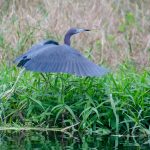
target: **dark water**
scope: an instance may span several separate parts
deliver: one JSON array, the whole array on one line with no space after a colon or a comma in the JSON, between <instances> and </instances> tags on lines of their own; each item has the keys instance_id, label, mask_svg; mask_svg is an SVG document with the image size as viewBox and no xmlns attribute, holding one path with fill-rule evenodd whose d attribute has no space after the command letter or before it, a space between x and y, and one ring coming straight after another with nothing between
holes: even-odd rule
<instances>
[{"instance_id":1,"label":"dark water","mask_svg":"<svg viewBox=\"0 0 150 150\"><path fill-rule=\"evenodd\" d=\"M63 150L61 149L68 150L112 150L116 149L121 150L150 150L150 139L141 137L142 138L138 137L132 138L134 137L124 137L108 136L104 136L102 137L98 135L88 135L80 136L82 135L77 135L73 137L68 137L67 135L63 134L50 133L32 132L23 132L17 133L12 132L8 133L2 132L4 133L0 133L0 150L14 150L12 149L19 150L31 150L29 149L38 150Z\"/></svg>"}]
</instances>

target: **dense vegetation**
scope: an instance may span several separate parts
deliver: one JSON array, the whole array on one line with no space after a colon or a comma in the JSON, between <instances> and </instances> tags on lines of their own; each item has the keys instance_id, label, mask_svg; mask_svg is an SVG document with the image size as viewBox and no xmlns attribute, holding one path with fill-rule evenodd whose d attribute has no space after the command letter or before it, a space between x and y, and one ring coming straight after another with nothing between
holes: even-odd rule
<instances>
[{"instance_id":1,"label":"dense vegetation","mask_svg":"<svg viewBox=\"0 0 150 150\"><path fill-rule=\"evenodd\" d=\"M150 110L150 75L148 71L137 72L135 68L131 65L121 65L119 71L112 73L102 78L80 78L64 74L50 74L42 76L41 74L35 73L25 72L19 80L14 91L15 92L10 91L19 73L18 69L14 67L9 68L4 65L1 68L0 86L1 84L0 92L3 93L3 97L1 101L1 126L31 127L50 128L54 127L63 128L76 124L78 124L70 129L73 130L79 130L83 132L86 132L102 134L116 133L125 134L149 134Z\"/></svg>"}]
</instances>

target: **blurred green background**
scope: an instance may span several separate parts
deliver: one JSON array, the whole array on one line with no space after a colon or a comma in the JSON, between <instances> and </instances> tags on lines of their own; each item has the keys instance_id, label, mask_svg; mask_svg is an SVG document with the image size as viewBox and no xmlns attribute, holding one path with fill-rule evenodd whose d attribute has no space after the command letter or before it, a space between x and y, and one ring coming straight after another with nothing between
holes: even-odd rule
<instances>
[{"instance_id":1,"label":"blurred green background","mask_svg":"<svg viewBox=\"0 0 150 150\"><path fill-rule=\"evenodd\" d=\"M11 61L19 54L25 51L34 43L42 39L51 38L57 40L61 43L63 43L63 37L66 31L71 27L77 27L93 29L100 29L89 33L84 33L73 37L72 41L73 41L72 45L88 56L94 61L101 64L103 63L115 69L119 64L129 60L139 68L149 68L150 60L150 1L148 0L100 0L94 0L90 1L86 0L67 0L63 1L59 0L11 0L0 0L0 56L1 60L5 59Z\"/></svg>"}]
</instances>

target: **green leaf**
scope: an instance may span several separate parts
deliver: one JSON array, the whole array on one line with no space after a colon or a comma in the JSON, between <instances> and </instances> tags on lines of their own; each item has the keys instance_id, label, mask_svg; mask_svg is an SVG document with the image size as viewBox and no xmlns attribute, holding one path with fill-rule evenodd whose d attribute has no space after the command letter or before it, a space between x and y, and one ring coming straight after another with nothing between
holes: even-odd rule
<instances>
[{"instance_id":1,"label":"green leaf","mask_svg":"<svg viewBox=\"0 0 150 150\"><path fill-rule=\"evenodd\" d=\"M126 30L126 25L125 24L121 24L120 26L119 24L118 30L121 32L125 32Z\"/></svg>"},{"instance_id":2,"label":"green leaf","mask_svg":"<svg viewBox=\"0 0 150 150\"><path fill-rule=\"evenodd\" d=\"M68 110L68 111L75 120L77 122L78 122L74 113L72 109L67 105L65 105L65 109Z\"/></svg>"},{"instance_id":3,"label":"green leaf","mask_svg":"<svg viewBox=\"0 0 150 150\"><path fill-rule=\"evenodd\" d=\"M129 12L128 12L125 17L126 23L128 25L133 25L135 22L135 18L133 13Z\"/></svg>"},{"instance_id":4,"label":"green leaf","mask_svg":"<svg viewBox=\"0 0 150 150\"><path fill-rule=\"evenodd\" d=\"M31 97L30 98L30 99L40 106L43 110L45 110L41 102L41 101L35 99Z\"/></svg>"}]
</instances>

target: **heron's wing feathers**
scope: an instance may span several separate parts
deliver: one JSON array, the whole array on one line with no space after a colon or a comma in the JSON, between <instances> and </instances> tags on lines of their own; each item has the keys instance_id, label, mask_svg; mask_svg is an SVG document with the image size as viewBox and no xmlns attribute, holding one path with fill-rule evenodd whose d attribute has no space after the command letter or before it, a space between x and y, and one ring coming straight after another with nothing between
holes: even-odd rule
<instances>
[{"instance_id":1,"label":"heron's wing feathers","mask_svg":"<svg viewBox=\"0 0 150 150\"><path fill-rule=\"evenodd\" d=\"M37 50L39 51L35 53L31 55L31 54L27 56L28 61L27 61L22 65L28 70L29 70L37 72L56 72L61 73L59 72L74 74L80 76L99 76L103 75L108 72L108 70L104 68L100 67L89 60L82 55L78 51L74 49L69 46L65 45L57 45L49 46L51 45L47 45Z\"/></svg>"},{"instance_id":2,"label":"heron's wing feathers","mask_svg":"<svg viewBox=\"0 0 150 150\"><path fill-rule=\"evenodd\" d=\"M38 43L33 45L32 46L27 52L22 55L18 57L14 60L14 63L17 63L21 61L21 60L24 61L22 60L28 56L28 55L32 55L33 53L37 51L44 46L49 44L50 46L50 44L53 45L59 45L58 42L57 42L53 40L43 40ZM18 65L21 66L22 66L22 64Z\"/></svg>"}]
</instances>

